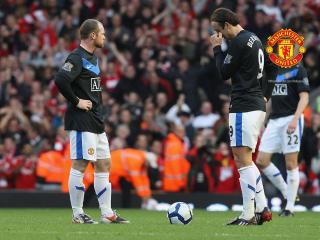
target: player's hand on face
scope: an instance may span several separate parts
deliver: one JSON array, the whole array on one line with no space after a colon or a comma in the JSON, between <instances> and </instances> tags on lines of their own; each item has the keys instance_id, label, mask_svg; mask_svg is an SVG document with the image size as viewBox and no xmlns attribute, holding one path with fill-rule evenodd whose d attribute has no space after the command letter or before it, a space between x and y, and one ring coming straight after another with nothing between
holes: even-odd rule
<instances>
[{"instance_id":1,"label":"player's hand on face","mask_svg":"<svg viewBox=\"0 0 320 240\"><path fill-rule=\"evenodd\" d=\"M289 124L287 129L287 133L290 134L294 133L295 129L296 131L297 124L297 120L293 119Z\"/></svg>"},{"instance_id":2,"label":"player's hand on face","mask_svg":"<svg viewBox=\"0 0 320 240\"><path fill-rule=\"evenodd\" d=\"M213 47L220 46L222 44L223 36L222 38L222 33L216 33L210 36L210 41Z\"/></svg>"},{"instance_id":3,"label":"player's hand on face","mask_svg":"<svg viewBox=\"0 0 320 240\"><path fill-rule=\"evenodd\" d=\"M79 108L86 111L90 111L92 108L92 102L89 100L79 99L79 102L77 106Z\"/></svg>"}]
</instances>

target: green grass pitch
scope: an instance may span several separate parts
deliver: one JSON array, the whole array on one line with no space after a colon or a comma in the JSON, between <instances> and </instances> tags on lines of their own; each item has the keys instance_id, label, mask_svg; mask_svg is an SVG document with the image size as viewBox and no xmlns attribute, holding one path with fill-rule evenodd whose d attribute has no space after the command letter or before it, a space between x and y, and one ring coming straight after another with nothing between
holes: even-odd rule
<instances>
[{"instance_id":1,"label":"green grass pitch","mask_svg":"<svg viewBox=\"0 0 320 240\"><path fill-rule=\"evenodd\" d=\"M138 210L127 210L121 209L118 211L120 215L129 219L132 224L114 225L79 225L71 224L71 210L67 209L0 209L0 240L22 240L26 239L35 240L67 240L71 239L82 240L115 240L119 239L132 240L150 239L155 240L182 240L189 239L204 240L208 239L249 240L254 239L287 240L300 239L298 240L313 239L320 240L320 214L316 213L296 213L296 216L292 218L279 218L275 212L273 216L273 221L262 226L248 226L250 227L228 226L223 225L228 221L239 214L231 211L222 213L214 212L207 212L203 210L195 210L193 219L190 224L185 226L179 225L170 225L167 220L165 212L157 212ZM88 209L87 213L96 219L99 219L99 210L95 209Z\"/></svg>"}]
</instances>

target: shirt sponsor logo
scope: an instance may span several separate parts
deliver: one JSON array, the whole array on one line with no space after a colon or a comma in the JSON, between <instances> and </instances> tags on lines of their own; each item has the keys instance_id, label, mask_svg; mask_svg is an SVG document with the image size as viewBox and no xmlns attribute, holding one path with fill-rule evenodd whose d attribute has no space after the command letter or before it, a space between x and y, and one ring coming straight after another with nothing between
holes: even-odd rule
<instances>
[{"instance_id":1,"label":"shirt sponsor logo","mask_svg":"<svg viewBox=\"0 0 320 240\"><path fill-rule=\"evenodd\" d=\"M227 54L224 60L224 64L230 64L232 57L231 55Z\"/></svg>"},{"instance_id":2,"label":"shirt sponsor logo","mask_svg":"<svg viewBox=\"0 0 320 240\"><path fill-rule=\"evenodd\" d=\"M101 82L100 77L96 77L98 78L91 78L91 91L93 92L98 91L102 91L102 89L100 83Z\"/></svg>"},{"instance_id":3,"label":"shirt sponsor logo","mask_svg":"<svg viewBox=\"0 0 320 240\"><path fill-rule=\"evenodd\" d=\"M288 93L287 84L275 84L274 88L273 89L272 96L284 96L288 95Z\"/></svg>"},{"instance_id":4,"label":"shirt sponsor logo","mask_svg":"<svg viewBox=\"0 0 320 240\"><path fill-rule=\"evenodd\" d=\"M282 29L273 35L268 38L267 46L266 50L269 55L270 60L274 63L282 68L289 68L299 63L302 59L303 55L306 51L303 45L304 43L304 37L299 35L295 32L290 29ZM274 53L274 49L277 45L278 54ZM295 54L295 47L299 48L298 54Z\"/></svg>"},{"instance_id":5,"label":"shirt sponsor logo","mask_svg":"<svg viewBox=\"0 0 320 240\"><path fill-rule=\"evenodd\" d=\"M66 71L71 72L72 68L73 68L73 64L69 62L66 62L62 67L62 69Z\"/></svg>"}]
</instances>

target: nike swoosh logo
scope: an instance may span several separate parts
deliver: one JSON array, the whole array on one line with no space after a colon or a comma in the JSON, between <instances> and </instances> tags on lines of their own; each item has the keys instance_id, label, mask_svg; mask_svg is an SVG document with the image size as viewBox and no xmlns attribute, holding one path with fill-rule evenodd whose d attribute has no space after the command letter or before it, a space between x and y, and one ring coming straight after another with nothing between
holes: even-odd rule
<instances>
[{"instance_id":1,"label":"nike swoosh logo","mask_svg":"<svg viewBox=\"0 0 320 240\"><path fill-rule=\"evenodd\" d=\"M261 191L256 192L257 194L261 192L263 190L259 190Z\"/></svg>"}]
</instances>

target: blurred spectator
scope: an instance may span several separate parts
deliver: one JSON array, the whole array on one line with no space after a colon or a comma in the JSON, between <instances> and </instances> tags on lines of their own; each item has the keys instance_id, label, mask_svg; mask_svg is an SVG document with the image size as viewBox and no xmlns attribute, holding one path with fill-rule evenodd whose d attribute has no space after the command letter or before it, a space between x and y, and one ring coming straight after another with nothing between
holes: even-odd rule
<instances>
[{"instance_id":1,"label":"blurred spectator","mask_svg":"<svg viewBox=\"0 0 320 240\"><path fill-rule=\"evenodd\" d=\"M225 143L221 142L223 143L220 143L218 149L215 153L214 156L214 160L218 162L217 166L214 169L214 174L217 178L217 181L215 183L215 187L214 191L218 193L231 193L239 191L240 189L239 180L238 182L239 176L238 171L234 161L232 158L232 155L229 146Z\"/></svg>"},{"instance_id":2,"label":"blurred spectator","mask_svg":"<svg viewBox=\"0 0 320 240\"><path fill-rule=\"evenodd\" d=\"M9 137L5 137L3 141L3 150L2 157L0 160L0 176L1 188L15 188L15 185L16 175L19 174L19 169L21 165L23 162L23 156L21 156L18 152L18 150L13 138Z\"/></svg>"},{"instance_id":3,"label":"blurred spectator","mask_svg":"<svg viewBox=\"0 0 320 240\"><path fill-rule=\"evenodd\" d=\"M148 136L145 134L139 134L136 139L135 145L134 147L141 150L147 151L149 147L148 146L148 141L149 143Z\"/></svg>"},{"instance_id":4,"label":"blurred spectator","mask_svg":"<svg viewBox=\"0 0 320 240\"><path fill-rule=\"evenodd\" d=\"M216 122L217 121L219 120L220 116L217 114L212 112L212 105L210 102L206 101L204 101L201 106L201 114L193 119L193 127L197 129L202 128L212 128Z\"/></svg>"},{"instance_id":5,"label":"blurred spectator","mask_svg":"<svg viewBox=\"0 0 320 240\"><path fill-rule=\"evenodd\" d=\"M130 113L131 114L134 121L138 121L141 120L143 109L141 99L137 92L131 91L126 97L126 101L123 105L123 107L129 109Z\"/></svg>"},{"instance_id":6,"label":"blurred spectator","mask_svg":"<svg viewBox=\"0 0 320 240\"><path fill-rule=\"evenodd\" d=\"M134 142L139 132L139 125L137 121L133 121L132 118L131 112L127 108L126 110L125 108L120 111L119 116L120 123L124 125L129 127L129 132L130 132L127 138L128 147L129 146L133 146L134 144Z\"/></svg>"},{"instance_id":7,"label":"blurred spectator","mask_svg":"<svg viewBox=\"0 0 320 240\"><path fill-rule=\"evenodd\" d=\"M125 124L120 124L122 125L118 125L116 129L116 137L118 138L125 143L125 146L128 146L128 138L130 134L130 130L128 126Z\"/></svg>"},{"instance_id":8,"label":"blurred spectator","mask_svg":"<svg viewBox=\"0 0 320 240\"><path fill-rule=\"evenodd\" d=\"M34 189L36 185L36 172L35 172L37 160L38 160L37 155L33 151L31 146L27 144L24 146L22 151L23 157L21 164L19 167L15 181L15 188L20 189Z\"/></svg>"},{"instance_id":9,"label":"blurred spectator","mask_svg":"<svg viewBox=\"0 0 320 240\"><path fill-rule=\"evenodd\" d=\"M283 21L283 20L280 8L277 6L275 6L275 1L273 0L264 0L262 4L258 4L256 7L257 10L261 10L267 14L269 16L270 16L275 20L282 23Z\"/></svg>"},{"instance_id":10,"label":"blurred spectator","mask_svg":"<svg viewBox=\"0 0 320 240\"><path fill-rule=\"evenodd\" d=\"M145 97L145 95L144 88L142 83L137 76L136 73L135 67L133 65L129 65L125 71L124 75L120 80L116 86L114 95L115 99L123 103L124 99L124 97L128 94L133 91L137 92L139 95Z\"/></svg>"},{"instance_id":11,"label":"blurred spectator","mask_svg":"<svg viewBox=\"0 0 320 240\"><path fill-rule=\"evenodd\" d=\"M186 97L186 102L190 107L194 113L196 111L200 101L197 89L198 89L198 85L197 81L198 73L196 68L191 66L190 65L189 60L185 58L182 58L178 60L177 65L178 67L174 81L175 83L175 87L179 93L184 93Z\"/></svg>"},{"instance_id":12,"label":"blurred spectator","mask_svg":"<svg viewBox=\"0 0 320 240\"><path fill-rule=\"evenodd\" d=\"M217 144L219 144L222 142L229 143L229 127L228 123L229 111L230 104L229 101L227 101L222 104L222 107L220 116L221 116L219 120L215 122L213 129L217 138Z\"/></svg>"},{"instance_id":13,"label":"blurred spectator","mask_svg":"<svg viewBox=\"0 0 320 240\"><path fill-rule=\"evenodd\" d=\"M188 140L188 143L191 143L194 138L195 132L195 130L192 124L192 120L191 115L189 112L180 111L178 114L179 121L184 128L185 128L186 136L185 140Z\"/></svg>"},{"instance_id":14,"label":"blurred spectator","mask_svg":"<svg viewBox=\"0 0 320 240\"><path fill-rule=\"evenodd\" d=\"M178 114L182 112L186 113L190 113L191 111L189 107L185 102L185 96L184 94L180 94L178 99L177 103L170 108L167 112L166 117L167 120L173 123L178 125L182 123L181 122L179 118Z\"/></svg>"},{"instance_id":15,"label":"blurred spectator","mask_svg":"<svg viewBox=\"0 0 320 240\"><path fill-rule=\"evenodd\" d=\"M33 152L37 155L43 150L44 144L44 140L42 136L40 134L40 130L37 125L35 125L27 130L27 133L30 146L32 148L32 152Z\"/></svg>"},{"instance_id":16,"label":"blurred spectator","mask_svg":"<svg viewBox=\"0 0 320 240\"><path fill-rule=\"evenodd\" d=\"M214 163L213 160L213 156L209 149L206 145L205 137L199 133L195 138L194 146L188 153L187 158L191 165L189 175L189 180L188 187L190 191L195 192L200 192L198 191L207 192L214 192L215 183L218 181L217 176L214 175L213 167Z\"/></svg>"},{"instance_id":17,"label":"blurred spectator","mask_svg":"<svg viewBox=\"0 0 320 240\"><path fill-rule=\"evenodd\" d=\"M162 183L164 167L163 145L163 143L161 140L157 139L156 139L152 142L150 149L150 151L156 154L157 158L157 163L158 167L157 171L154 171L150 172L149 170L149 174L151 183L151 189L162 189Z\"/></svg>"}]
</instances>

